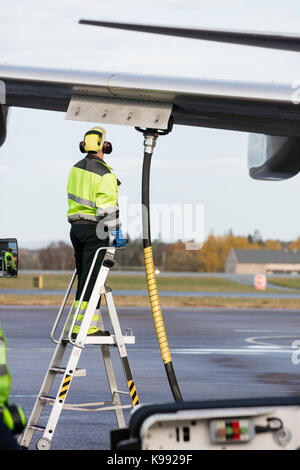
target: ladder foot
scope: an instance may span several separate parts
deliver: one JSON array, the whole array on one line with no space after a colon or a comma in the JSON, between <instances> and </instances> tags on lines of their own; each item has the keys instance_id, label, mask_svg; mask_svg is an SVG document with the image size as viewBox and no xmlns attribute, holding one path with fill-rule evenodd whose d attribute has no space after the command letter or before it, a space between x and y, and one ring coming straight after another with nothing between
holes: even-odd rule
<instances>
[{"instance_id":1,"label":"ladder foot","mask_svg":"<svg viewBox=\"0 0 300 470\"><path fill-rule=\"evenodd\" d=\"M39 450L50 450L51 446L51 441L49 439L45 438L42 438L38 440L36 444L36 449Z\"/></svg>"}]
</instances>

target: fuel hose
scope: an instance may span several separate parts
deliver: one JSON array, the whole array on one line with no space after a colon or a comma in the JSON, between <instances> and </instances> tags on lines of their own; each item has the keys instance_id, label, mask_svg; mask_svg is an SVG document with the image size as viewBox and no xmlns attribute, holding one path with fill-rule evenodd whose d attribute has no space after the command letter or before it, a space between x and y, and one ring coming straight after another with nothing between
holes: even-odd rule
<instances>
[{"instance_id":1,"label":"fuel hose","mask_svg":"<svg viewBox=\"0 0 300 470\"><path fill-rule=\"evenodd\" d=\"M174 369L167 339L158 293L154 267L151 239L150 210L150 200L149 193L151 160L157 137L161 134L157 130L147 129L143 131L145 139L144 144L145 147L142 174L142 215L143 241L145 268L149 297L157 336L161 354L172 393L176 402L182 402L183 400L177 381ZM138 127L137 130L142 131Z\"/></svg>"}]
</instances>

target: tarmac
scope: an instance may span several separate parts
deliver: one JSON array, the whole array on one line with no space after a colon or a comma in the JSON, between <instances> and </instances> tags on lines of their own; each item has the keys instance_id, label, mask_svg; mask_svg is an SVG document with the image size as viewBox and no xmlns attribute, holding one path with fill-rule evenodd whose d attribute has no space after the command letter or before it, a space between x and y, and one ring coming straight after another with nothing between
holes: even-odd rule
<instances>
[{"instance_id":1,"label":"tarmac","mask_svg":"<svg viewBox=\"0 0 300 470\"><path fill-rule=\"evenodd\" d=\"M294 359L297 352L295 340L300 342L300 312L293 310L190 308L163 308L164 319L175 372L184 400L285 396L300 396L300 367ZM6 335L8 346L8 363L12 377L11 402L22 406L28 418L55 348L50 339L50 332L59 307L0 306L0 320ZM160 354L150 308L122 307L118 309L122 330L132 327L137 343L126 347L140 402L147 404L173 401ZM110 450L110 430L117 428L114 412L108 411L94 413L63 410L52 440L52 450ZM87 377L74 377L67 398L67 403L84 403L111 399L99 347L87 345L81 356L79 367L87 368ZM113 349L114 365L120 389L126 390L126 384L118 356ZM35 450L35 442L41 436L37 431L29 448ZM40 423L44 424L51 408L47 406ZM125 410L125 417L127 424L131 411ZM129 404L129 399L125 396L122 403ZM58 388L54 388L51 395L55 395ZM103 308L104 319L106 323L106 312Z\"/></svg>"}]
</instances>

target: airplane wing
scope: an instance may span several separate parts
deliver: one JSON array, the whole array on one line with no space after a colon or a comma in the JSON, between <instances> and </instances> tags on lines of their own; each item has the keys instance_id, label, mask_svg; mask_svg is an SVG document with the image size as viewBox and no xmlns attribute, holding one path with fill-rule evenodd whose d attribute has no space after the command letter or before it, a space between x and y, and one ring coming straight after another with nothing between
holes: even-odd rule
<instances>
[{"instance_id":1,"label":"airplane wing","mask_svg":"<svg viewBox=\"0 0 300 470\"><path fill-rule=\"evenodd\" d=\"M296 81L290 84L266 84L260 83L207 80L197 80L197 88L191 87L196 92L191 94L180 91L174 98L172 111L176 123L237 130L250 132L248 142L248 166L250 176L255 179L268 180L280 180L289 178L300 172L300 141L298 131L298 86L300 82ZM104 27L185 38L260 47L300 52L300 36L294 34L214 29L188 28L89 20L79 20L80 24Z\"/></svg>"},{"instance_id":2,"label":"airplane wing","mask_svg":"<svg viewBox=\"0 0 300 470\"><path fill-rule=\"evenodd\" d=\"M246 31L200 28L190 28L163 26L144 24L125 23L104 21L86 20L83 19L78 22L81 24L104 27L126 30L179 37L193 39L204 40L235 44L292 51L300 51L300 38L297 34L277 33L264 32L256 31Z\"/></svg>"},{"instance_id":3,"label":"airplane wing","mask_svg":"<svg viewBox=\"0 0 300 470\"><path fill-rule=\"evenodd\" d=\"M5 92L2 102L7 107L21 107L65 112L67 119L113 124L158 128L167 128L168 119L171 115L175 124L269 134L279 136L300 136L300 82L290 83L270 83L199 78L186 78L136 74L132 73L90 72L20 67L0 65L0 76ZM5 133L3 112L0 120L2 141Z\"/></svg>"},{"instance_id":4,"label":"airplane wing","mask_svg":"<svg viewBox=\"0 0 300 470\"><path fill-rule=\"evenodd\" d=\"M0 146L4 143L6 136L6 120L8 109L12 107L21 107L65 112L67 119L91 122L144 127L159 129L166 129L171 118L175 124L250 132L249 147L249 172L252 177L258 179L286 179L300 172L300 162L298 157L300 150L300 80L289 83L270 83L199 78L190 78L107 72L90 72L19 67L0 65ZM295 35L284 35L261 33L213 30L194 30L114 23L81 20L81 23L90 24L185 37L289 50L300 50L300 38Z\"/></svg>"}]
</instances>

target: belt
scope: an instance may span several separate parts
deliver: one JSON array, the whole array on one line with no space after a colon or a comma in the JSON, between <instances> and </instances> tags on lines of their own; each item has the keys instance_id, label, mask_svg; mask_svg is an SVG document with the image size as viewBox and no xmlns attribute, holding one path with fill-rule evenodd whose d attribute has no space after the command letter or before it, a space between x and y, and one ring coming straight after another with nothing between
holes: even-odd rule
<instances>
[{"instance_id":1,"label":"belt","mask_svg":"<svg viewBox=\"0 0 300 470\"><path fill-rule=\"evenodd\" d=\"M88 224L97 225L97 222L92 221L90 220L86 220L80 219L75 221L69 222L72 224L70 225Z\"/></svg>"}]
</instances>

